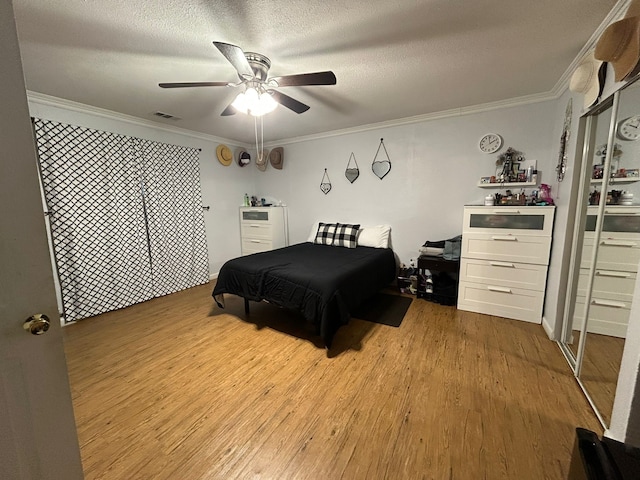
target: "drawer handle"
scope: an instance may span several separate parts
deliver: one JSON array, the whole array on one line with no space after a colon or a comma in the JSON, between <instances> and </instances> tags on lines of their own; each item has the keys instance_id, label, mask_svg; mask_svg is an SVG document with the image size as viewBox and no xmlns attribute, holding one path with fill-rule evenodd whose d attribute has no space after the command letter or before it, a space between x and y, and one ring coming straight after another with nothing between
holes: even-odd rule
<instances>
[{"instance_id":1,"label":"drawer handle","mask_svg":"<svg viewBox=\"0 0 640 480\"><path fill-rule=\"evenodd\" d=\"M617 246L628 247L634 247L638 244L635 242L616 241L614 240L602 240L601 245Z\"/></svg>"},{"instance_id":2,"label":"drawer handle","mask_svg":"<svg viewBox=\"0 0 640 480\"><path fill-rule=\"evenodd\" d=\"M250 239L250 242L253 243L261 243L261 241L259 240Z\"/></svg>"},{"instance_id":3,"label":"drawer handle","mask_svg":"<svg viewBox=\"0 0 640 480\"><path fill-rule=\"evenodd\" d=\"M501 241L517 241L517 237L511 236L492 236L493 241L494 240Z\"/></svg>"},{"instance_id":4,"label":"drawer handle","mask_svg":"<svg viewBox=\"0 0 640 480\"><path fill-rule=\"evenodd\" d=\"M503 293L512 293L512 290L508 288L504 287L491 286L487 286L487 288L490 292L491 291Z\"/></svg>"},{"instance_id":5,"label":"drawer handle","mask_svg":"<svg viewBox=\"0 0 640 480\"><path fill-rule=\"evenodd\" d=\"M513 263L503 262L490 262L491 267L492 266L501 267L515 268L515 266Z\"/></svg>"},{"instance_id":6,"label":"drawer handle","mask_svg":"<svg viewBox=\"0 0 640 480\"><path fill-rule=\"evenodd\" d=\"M250 224L249 226L253 228L259 228L262 226L258 224Z\"/></svg>"},{"instance_id":7,"label":"drawer handle","mask_svg":"<svg viewBox=\"0 0 640 480\"><path fill-rule=\"evenodd\" d=\"M511 211L506 211L494 210L493 212L494 214L505 215L516 215L521 213L521 212L517 210Z\"/></svg>"},{"instance_id":8,"label":"drawer handle","mask_svg":"<svg viewBox=\"0 0 640 480\"><path fill-rule=\"evenodd\" d=\"M597 305L613 307L618 308L623 308L627 305L626 304L622 302L611 301L607 300L601 300L595 299L591 301L593 305Z\"/></svg>"},{"instance_id":9,"label":"drawer handle","mask_svg":"<svg viewBox=\"0 0 640 480\"><path fill-rule=\"evenodd\" d=\"M596 275L606 277L626 278L630 278L630 273L613 271L596 271Z\"/></svg>"}]
</instances>

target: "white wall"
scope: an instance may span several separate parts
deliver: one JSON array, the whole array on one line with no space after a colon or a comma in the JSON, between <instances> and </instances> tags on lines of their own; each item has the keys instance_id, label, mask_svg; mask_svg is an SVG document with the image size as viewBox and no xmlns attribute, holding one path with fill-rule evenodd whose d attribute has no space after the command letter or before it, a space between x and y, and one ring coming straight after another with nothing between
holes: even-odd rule
<instances>
[{"instance_id":1,"label":"white wall","mask_svg":"<svg viewBox=\"0 0 640 480\"><path fill-rule=\"evenodd\" d=\"M244 193L254 189L255 174L256 168L240 167L234 162L228 167L223 166L216 158L216 147L222 141L235 151L236 146L222 139L210 139L201 135L190 135L187 131L183 134L134 122L108 113L97 111L88 107L83 111L83 107L72 105L67 108L64 102L54 106L48 101L42 101L37 97L29 96L30 115L34 117L162 142L202 149L200 153L200 173L204 206L211 206L210 210L204 212L209 260L210 273L215 275L226 260L240 255L240 245L238 208L242 203Z\"/></svg>"}]
</instances>

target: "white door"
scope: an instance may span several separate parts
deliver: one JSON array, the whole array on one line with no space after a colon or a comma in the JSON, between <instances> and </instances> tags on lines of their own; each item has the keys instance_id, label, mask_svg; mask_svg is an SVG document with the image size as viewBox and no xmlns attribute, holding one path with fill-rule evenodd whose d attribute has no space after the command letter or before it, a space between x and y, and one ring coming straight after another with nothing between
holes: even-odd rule
<instances>
[{"instance_id":1,"label":"white door","mask_svg":"<svg viewBox=\"0 0 640 480\"><path fill-rule=\"evenodd\" d=\"M28 110L21 62L11 1L0 0L0 104L2 108L0 115L0 478L9 480L20 479L79 479L83 477L59 322L38 182L35 149ZM24 320L38 312L51 318L51 328L43 335L33 335L23 329Z\"/></svg>"}]
</instances>

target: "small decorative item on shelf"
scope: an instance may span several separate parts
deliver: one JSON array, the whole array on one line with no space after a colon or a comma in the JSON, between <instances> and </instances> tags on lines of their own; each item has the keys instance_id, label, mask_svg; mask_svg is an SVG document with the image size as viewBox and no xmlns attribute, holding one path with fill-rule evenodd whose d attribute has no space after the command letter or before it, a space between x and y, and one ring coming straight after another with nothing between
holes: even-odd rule
<instances>
[{"instance_id":1,"label":"small decorative item on shelf","mask_svg":"<svg viewBox=\"0 0 640 480\"><path fill-rule=\"evenodd\" d=\"M503 197L501 194L498 204L501 205L526 205L527 201L526 193L522 192L514 194L508 189Z\"/></svg>"},{"instance_id":2,"label":"small decorative item on shelf","mask_svg":"<svg viewBox=\"0 0 640 480\"><path fill-rule=\"evenodd\" d=\"M626 178L639 178L640 176L640 171L637 169L626 169Z\"/></svg>"},{"instance_id":3,"label":"small decorative item on shelf","mask_svg":"<svg viewBox=\"0 0 640 480\"><path fill-rule=\"evenodd\" d=\"M552 197L550 192L551 188L549 185L545 184L541 184L540 187L540 191L538 205L554 205L554 201Z\"/></svg>"},{"instance_id":4,"label":"small decorative item on shelf","mask_svg":"<svg viewBox=\"0 0 640 480\"><path fill-rule=\"evenodd\" d=\"M603 165L594 165L593 168L592 179L601 179L603 178L603 174L604 168L603 170Z\"/></svg>"},{"instance_id":5,"label":"small decorative item on shelf","mask_svg":"<svg viewBox=\"0 0 640 480\"><path fill-rule=\"evenodd\" d=\"M509 147L506 151L499 155L495 166L503 166L498 180L503 183L506 182L512 182L517 181L519 164L525 160L525 156L521 152Z\"/></svg>"},{"instance_id":6,"label":"small decorative item on shelf","mask_svg":"<svg viewBox=\"0 0 640 480\"><path fill-rule=\"evenodd\" d=\"M595 155L600 157L600 164L601 170L603 169L607 153L607 144L603 144L598 146L596 150ZM619 162L621 156L623 152L619 143L615 143L612 157L610 162ZM618 169L611 168L610 172L614 172ZM594 175L596 170L597 165L594 165ZM602 176L598 177L591 177L597 179L602 178Z\"/></svg>"},{"instance_id":7,"label":"small decorative item on shelf","mask_svg":"<svg viewBox=\"0 0 640 480\"><path fill-rule=\"evenodd\" d=\"M613 190L607 193L606 203L609 205L615 205L619 204L620 198L623 192L618 190Z\"/></svg>"}]
</instances>

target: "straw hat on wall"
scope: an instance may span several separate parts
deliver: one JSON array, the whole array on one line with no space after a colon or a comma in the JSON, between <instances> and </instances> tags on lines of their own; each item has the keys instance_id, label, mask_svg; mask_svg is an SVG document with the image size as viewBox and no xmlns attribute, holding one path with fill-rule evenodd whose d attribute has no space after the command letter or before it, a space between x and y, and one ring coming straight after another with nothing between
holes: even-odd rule
<instances>
[{"instance_id":1,"label":"straw hat on wall","mask_svg":"<svg viewBox=\"0 0 640 480\"><path fill-rule=\"evenodd\" d=\"M220 144L216 149L216 154L218 159L221 164L225 166L229 166L233 159L233 154L229 148L225 144Z\"/></svg>"},{"instance_id":2,"label":"straw hat on wall","mask_svg":"<svg viewBox=\"0 0 640 480\"><path fill-rule=\"evenodd\" d=\"M596 59L592 50L582 59L571 77L569 89L573 92L584 94L584 107L587 108L594 104L598 97L599 97L604 86L604 79L606 71L606 65L601 61Z\"/></svg>"},{"instance_id":3,"label":"straw hat on wall","mask_svg":"<svg viewBox=\"0 0 640 480\"><path fill-rule=\"evenodd\" d=\"M264 172L266 170L268 162L269 151L267 149L263 149L261 153L259 152L256 158L256 162L255 162L258 169Z\"/></svg>"},{"instance_id":4,"label":"straw hat on wall","mask_svg":"<svg viewBox=\"0 0 640 480\"><path fill-rule=\"evenodd\" d=\"M614 69L616 82L622 81L632 73L637 65L640 58L640 0L634 0L630 5L623 19L613 23L607 27L596 44L595 54L595 58L611 63Z\"/></svg>"},{"instance_id":5,"label":"straw hat on wall","mask_svg":"<svg viewBox=\"0 0 640 480\"><path fill-rule=\"evenodd\" d=\"M283 147L277 147L272 149L269 155L269 159L272 166L276 169L283 169Z\"/></svg>"}]
</instances>

